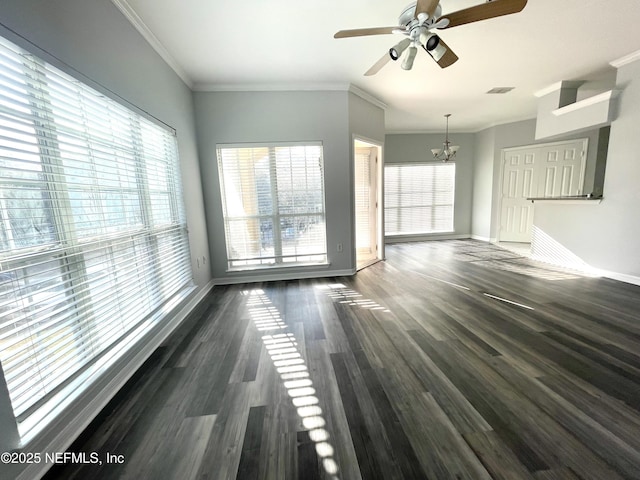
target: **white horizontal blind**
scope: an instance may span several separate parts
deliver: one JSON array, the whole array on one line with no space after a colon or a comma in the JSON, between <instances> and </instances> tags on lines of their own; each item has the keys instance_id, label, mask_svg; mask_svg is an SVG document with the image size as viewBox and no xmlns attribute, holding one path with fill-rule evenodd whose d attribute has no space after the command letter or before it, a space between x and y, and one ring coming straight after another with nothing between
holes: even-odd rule
<instances>
[{"instance_id":1,"label":"white horizontal blind","mask_svg":"<svg viewBox=\"0 0 640 480\"><path fill-rule=\"evenodd\" d=\"M370 223L372 198L370 160L371 148L355 148L355 155L354 169L355 183L356 235L356 248L370 251L372 247L371 243L371 227Z\"/></svg>"},{"instance_id":2,"label":"white horizontal blind","mask_svg":"<svg viewBox=\"0 0 640 480\"><path fill-rule=\"evenodd\" d=\"M0 358L16 417L29 414L31 408L98 356L105 354L115 342L147 318L190 281L191 274L176 143L174 135L12 44L0 38Z\"/></svg>"},{"instance_id":3,"label":"white horizontal blind","mask_svg":"<svg viewBox=\"0 0 640 480\"><path fill-rule=\"evenodd\" d=\"M256 268L260 266L284 266L305 263L327 262L324 198L324 178L322 148L320 143L308 144L276 144L261 146L220 146L217 151L219 172L224 216L228 263L229 268Z\"/></svg>"},{"instance_id":4,"label":"white horizontal blind","mask_svg":"<svg viewBox=\"0 0 640 480\"><path fill-rule=\"evenodd\" d=\"M453 232L455 176L455 163L407 163L403 164L385 164L385 236L449 232Z\"/></svg>"}]
</instances>

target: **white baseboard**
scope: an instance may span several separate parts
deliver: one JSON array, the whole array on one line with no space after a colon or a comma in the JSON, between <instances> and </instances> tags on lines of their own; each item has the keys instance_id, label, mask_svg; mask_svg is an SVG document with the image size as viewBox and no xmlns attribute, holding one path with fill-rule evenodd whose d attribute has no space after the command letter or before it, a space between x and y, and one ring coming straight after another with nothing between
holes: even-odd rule
<instances>
[{"instance_id":1,"label":"white baseboard","mask_svg":"<svg viewBox=\"0 0 640 480\"><path fill-rule=\"evenodd\" d=\"M582 263L568 264L556 261L554 258L548 258L535 255L531 255L530 258L534 260L549 264L555 266L572 270L593 277L604 277L623 282L640 286L640 277L601 269L593 267L586 263Z\"/></svg>"},{"instance_id":2,"label":"white baseboard","mask_svg":"<svg viewBox=\"0 0 640 480\"><path fill-rule=\"evenodd\" d=\"M471 235L467 234L431 234L429 235L421 235L403 236L385 237L385 244L404 243L415 242L419 242L441 240L446 240L469 239Z\"/></svg>"},{"instance_id":3,"label":"white baseboard","mask_svg":"<svg viewBox=\"0 0 640 480\"><path fill-rule=\"evenodd\" d=\"M476 240L491 243L497 243L498 241L498 239L497 238L493 238L476 235L471 235L471 237L469 238Z\"/></svg>"},{"instance_id":4,"label":"white baseboard","mask_svg":"<svg viewBox=\"0 0 640 480\"><path fill-rule=\"evenodd\" d=\"M611 279L640 286L640 277L621 273L609 271L601 270L596 270L602 277L611 278Z\"/></svg>"},{"instance_id":5,"label":"white baseboard","mask_svg":"<svg viewBox=\"0 0 640 480\"><path fill-rule=\"evenodd\" d=\"M125 365L118 365L117 371L112 377L100 381L96 381L96 385L89 388L79 401L80 405L75 405L61 415L59 419L39 437L34 438L22 451L29 452L65 452L75 440L89 425L109 402L151 355L186 318L210 291L215 285L212 280L192 296L180 310L144 343L127 361ZM53 465L44 463L32 464L20 472L16 479L21 480L30 480L42 477Z\"/></svg>"},{"instance_id":6,"label":"white baseboard","mask_svg":"<svg viewBox=\"0 0 640 480\"><path fill-rule=\"evenodd\" d=\"M247 283L253 283L271 281L296 280L303 279L348 276L352 276L356 274L356 269L355 269L334 270L317 272L319 271L301 272L283 272L265 275L263 274L259 275L236 277L231 277L217 278L213 279L214 285L227 285Z\"/></svg>"}]
</instances>

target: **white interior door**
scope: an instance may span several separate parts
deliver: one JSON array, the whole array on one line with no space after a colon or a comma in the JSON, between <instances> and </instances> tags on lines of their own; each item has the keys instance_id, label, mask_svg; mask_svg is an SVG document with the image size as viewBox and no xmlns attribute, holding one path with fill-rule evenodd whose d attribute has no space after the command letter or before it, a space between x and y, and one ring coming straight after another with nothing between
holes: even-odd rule
<instances>
[{"instance_id":1,"label":"white interior door","mask_svg":"<svg viewBox=\"0 0 640 480\"><path fill-rule=\"evenodd\" d=\"M586 154L586 141L557 144L541 148L539 157L540 163L540 173L543 178L538 184L538 190L536 196L543 197L573 196L582 194L584 179L584 162Z\"/></svg>"},{"instance_id":2,"label":"white interior door","mask_svg":"<svg viewBox=\"0 0 640 480\"><path fill-rule=\"evenodd\" d=\"M555 197L581 195L583 190L586 153L588 143L587 139L576 140L508 149L503 151L503 166L501 192L500 241L530 242L533 223L533 214L534 204L526 198L535 197Z\"/></svg>"},{"instance_id":3,"label":"white interior door","mask_svg":"<svg viewBox=\"0 0 640 480\"><path fill-rule=\"evenodd\" d=\"M355 208L356 252L357 268L361 268L379 259L378 250L378 190L377 173L380 147L372 145L356 140L354 146L354 174Z\"/></svg>"},{"instance_id":4,"label":"white interior door","mask_svg":"<svg viewBox=\"0 0 640 480\"><path fill-rule=\"evenodd\" d=\"M534 169L537 152L533 151L511 151L505 153L502 187L501 191L502 199L501 208L500 241L530 242L533 217L533 203L525 199L534 196Z\"/></svg>"}]
</instances>

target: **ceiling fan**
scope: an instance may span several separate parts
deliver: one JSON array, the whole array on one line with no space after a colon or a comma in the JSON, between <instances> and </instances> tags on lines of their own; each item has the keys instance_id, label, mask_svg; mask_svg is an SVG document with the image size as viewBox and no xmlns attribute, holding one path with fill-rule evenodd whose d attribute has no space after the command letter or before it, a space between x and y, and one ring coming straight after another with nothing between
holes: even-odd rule
<instances>
[{"instance_id":1,"label":"ceiling fan","mask_svg":"<svg viewBox=\"0 0 640 480\"><path fill-rule=\"evenodd\" d=\"M364 76L370 76L375 74L391 60L398 60L405 51L407 51L402 61L402 69L411 70L418 48L422 47L438 64L442 68L448 67L457 61L458 57L442 39L431 30L444 29L519 12L526 6L528 0L490 0L486 3L443 15L439 0L418 0L404 9L399 18L397 26L356 29L338 31L333 38L342 38L396 33L406 37L395 45L366 72Z\"/></svg>"}]
</instances>

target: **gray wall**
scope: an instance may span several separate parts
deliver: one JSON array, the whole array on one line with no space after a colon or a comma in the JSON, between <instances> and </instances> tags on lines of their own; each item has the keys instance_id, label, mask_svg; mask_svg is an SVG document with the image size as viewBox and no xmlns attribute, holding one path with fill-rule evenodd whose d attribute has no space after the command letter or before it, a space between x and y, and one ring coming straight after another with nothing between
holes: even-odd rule
<instances>
[{"instance_id":1,"label":"gray wall","mask_svg":"<svg viewBox=\"0 0 640 480\"><path fill-rule=\"evenodd\" d=\"M571 251L591 266L611 272L615 272L614 277L640 283L640 250L639 246L640 230L640 216L637 212L640 204L640 188L637 183L640 178L640 84L640 61L619 68L616 87L622 91L618 101L618 115L611 125L608 155L604 183L603 200L601 204L576 205L537 205L535 209L534 224L560 244Z\"/></svg>"},{"instance_id":2,"label":"gray wall","mask_svg":"<svg viewBox=\"0 0 640 480\"><path fill-rule=\"evenodd\" d=\"M195 134L192 94L188 88L155 52L109 0L3 0L0 4L0 34L49 61L60 66L54 57L86 76L82 80L92 85L91 79L112 92L111 96L118 96L154 116L177 130L195 281L200 286L205 285L211 278L208 266L196 268L197 259L209 256ZM22 467L0 465L0 478L13 478ZM73 421L79 407L61 416L60 425ZM56 434L53 430L32 448L42 452L46 439ZM6 440L7 430L0 424L0 439ZM6 395L0 406L0 413L6 409Z\"/></svg>"},{"instance_id":3,"label":"gray wall","mask_svg":"<svg viewBox=\"0 0 640 480\"><path fill-rule=\"evenodd\" d=\"M364 140L384 147L385 133L385 111L380 107L375 105L355 94L350 92L348 97L349 103L349 118L351 173L350 185L352 185L351 190L353 223L351 233L354 240L351 246L353 258L356 258L355 233L355 199L353 187L354 181L354 161L355 157L354 146L354 139ZM377 234L380 259L384 257L384 243L383 239L384 221L382 211L377 211L378 219L377 223L378 235ZM377 186L379 193L383 191L382 186L383 178L379 174L376 178L379 183ZM379 168L381 170L384 163L384 156L383 154ZM378 202L380 209L384 202Z\"/></svg>"},{"instance_id":4,"label":"gray wall","mask_svg":"<svg viewBox=\"0 0 640 480\"><path fill-rule=\"evenodd\" d=\"M472 233L475 238L486 241L491 240L491 226L494 180L494 167L495 159L494 155L495 143L495 128L490 128L476 134L474 146L475 150L473 182L472 219Z\"/></svg>"},{"instance_id":5,"label":"gray wall","mask_svg":"<svg viewBox=\"0 0 640 480\"><path fill-rule=\"evenodd\" d=\"M213 275L217 283L226 283L264 279L330 275L352 272L355 264L352 249L346 247L353 244L353 218L349 123L349 93L345 91L309 92L198 92L194 94L198 140L202 172L207 187L204 192L208 223ZM328 258L330 265L326 267L292 267L262 274L255 272L227 272L227 262L222 210L216 156L216 144L226 144L289 141L319 141L323 143L325 171L325 186ZM337 243L343 243L343 252L337 252Z\"/></svg>"},{"instance_id":6,"label":"gray wall","mask_svg":"<svg viewBox=\"0 0 640 480\"><path fill-rule=\"evenodd\" d=\"M452 133L449 138L460 147L455 160L456 170L454 225L454 231L452 235L459 236L471 236L471 226L473 190L473 165L475 154L474 150L475 144L475 135L468 133ZM413 162L419 163L434 161L430 149L435 148L441 148L445 137L445 131L440 134L386 134L384 154L385 164Z\"/></svg>"},{"instance_id":7,"label":"gray wall","mask_svg":"<svg viewBox=\"0 0 640 480\"><path fill-rule=\"evenodd\" d=\"M349 117L349 130L352 139L354 135L362 138L372 140L383 145L385 138L385 113L383 109L375 105L355 94L350 92L348 95ZM353 147L352 141L350 146Z\"/></svg>"}]
</instances>

